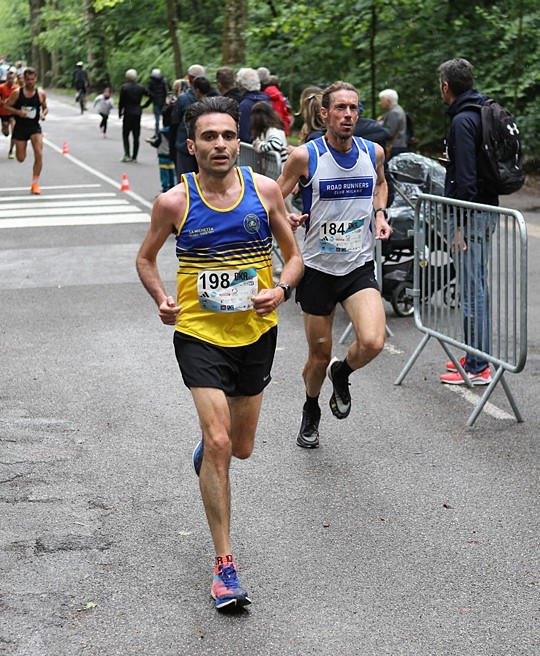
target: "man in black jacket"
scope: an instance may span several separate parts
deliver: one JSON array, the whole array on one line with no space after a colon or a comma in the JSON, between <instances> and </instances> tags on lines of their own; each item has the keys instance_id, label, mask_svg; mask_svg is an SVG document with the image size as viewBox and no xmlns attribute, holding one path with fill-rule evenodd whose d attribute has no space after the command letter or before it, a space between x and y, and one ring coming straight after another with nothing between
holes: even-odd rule
<instances>
[{"instance_id":1,"label":"man in black jacket","mask_svg":"<svg viewBox=\"0 0 540 656\"><path fill-rule=\"evenodd\" d=\"M154 136L158 137L160 132L160 124L163 107L165 106L166 97L169 92L169 85L167 79L162 74L160 68L154 68L151 73L147 88L153 99L153 111L155 119L155 131Z\"/></svg>"},{"instance_id":2,"label":"man in black jacket","mask_svg":"<svg viewBox=\"0 0 540 656\"><path fill-rule=\"evenodd\" d=\"M83 67L83 61L77 62L75 70L73 71L72 80L73 85L77 91L75 102L79 102L82 96L83 102L81 106L81 114L86 108L86 100L89 84L88 74Z\"/></svg>"},{"instance_id":3,"label":"man in black jacket","mask_svg":"<svg viewBox=\"0 0 540 656\"><path fill-rule=\"evenodd\" d=\"M445 181L445 197L496 206L498 202L498 196L482 188L478 178L478 159L482 136L481 120L479 108L489 99L474 88L473 66L466 60L458 58L443 63L439 68L441 94L443 101L448 107L447 111L452 120L447 139L447 169ZM463 313L465 343L487 354L490 350L490 313L486 274L490 255L490 240L497 221L497 214L486 211L469 211L466 216L464 225L454 224L453 248L457 256L462 258L463 264L463 278L459 283ZM473 385L488 385L491 381L489 363L484 359L469 353L459 361ZM459 385L466 383L452 361L446 363L447 372L440 377L442 383Z\"/></svg>"},{"instance_id":4,"label":"man in black jacket","mask_svg":"<svg viewBox=\"0 0 540 656\"><path fill-rule=\"evenodd\" d=\"M124 149L124 156L121 161L126 162L137 162L137 158L139 147L141 118L143 109L149 106L152 102L153 98L147 88L137 82L137 71L134 69L130 69L126 71L127 82L120 88L119 105L119 117L123 119L123 126L122 130ZM130 150L129 135L133 134L133 144L132 155L130 158ZM147 96L147 101L141 106L142 99Z\"/></svg>"}]
</instances>

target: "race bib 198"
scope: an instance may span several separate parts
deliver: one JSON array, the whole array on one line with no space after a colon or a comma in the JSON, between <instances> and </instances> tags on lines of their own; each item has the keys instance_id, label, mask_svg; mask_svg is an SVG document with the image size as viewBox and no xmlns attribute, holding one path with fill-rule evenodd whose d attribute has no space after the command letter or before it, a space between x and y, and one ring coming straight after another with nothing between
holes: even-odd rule
<instances>
[{"instance_id":1,"label":"race bib 198","mask_svg":"<svg viewBox=\"0 0 540 656\"><path fill-rule=\"evenodd\" d=\"M258 293L258 279L256 270L252 268L237 270L206 270L199 273L197 283L197 292L201 309L213 312L242 312L253 308L252 297Z\"/></svg>"}]
</instances>

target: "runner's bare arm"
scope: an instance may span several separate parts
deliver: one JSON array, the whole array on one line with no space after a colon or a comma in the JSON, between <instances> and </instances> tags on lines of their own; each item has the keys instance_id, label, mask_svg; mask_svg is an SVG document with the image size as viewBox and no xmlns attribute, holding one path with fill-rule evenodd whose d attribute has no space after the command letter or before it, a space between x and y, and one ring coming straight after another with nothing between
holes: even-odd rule
<instances>
[{"instance_id":1,"label":"runner's bare arm","mask_svg":"<svg viewBox=\"0 0 540 656\"><path fill-rule=\"evenodd\" d=\"M286 198L293 190L301 178L307 179L309 171L309 154L305 147L301 146L294 149L289 156L286 162L283 170L277 181L277 183L281 191L283 198ZM291 213L287 213L287 218L291 227L294 231L307 220L307 214L302 215Z\"/></svg>"},{"instance_id":2,"label":"runner's bare arm","mask_svg":"<svg viewBox=\"0 0 540 656\"><path fill-rule=\"evenodd\" d=\"M150 227L146 236L142 243L136 258L136 267L140 280L158 307L161 321L167 325L175 325L177 316L182 307L176 305L176 299L167 294L161 279L157 263L157 255L170 235L176 233L182 216L185 210L185 189L180 185L159 196L156 200L153 207Z\"/></svg>"},{"instance_id":3,"label":"runner's bare arm","mask_svg":"<svg viewBox=\"0 0 540 656\"><path fill-rule=\"evenodd\" d=\"M384 173L385 154L383 148L379 145L375 143L376 161L376 168L377 176L373 202L374 209L387 207L388 193L388 188ZM383 212L378 212L375 216L375 235L376 239L385 240L389 239L393 231L387 222Z\"/></svg>"},{"instance_id":4,"label":"runner's bare arm","mask_svg":"<svg viewBox=\"0 0 540 656\"><path fill-rule=\"evenodd\" d=\"M4 104L4 109L5 109L12 114L16 116L24 117L27 115L27 111L22 109L17 109L13 106L18 98L19 94L17 93L11 93L7 99Z\"/></svg>"},{"instance_id":5,"label":"runner's bare arm","mask_svg":"<svg viewBox=\"0 0 540 656\"><path fill-rule=\"evenodd\" d=\"M286 284L292 288L297 286L303 274L303 261L291 228L287 219L287 211L278 185L272 180L264 176L257 175L256 179L258 188L268 210L269 214L271 230L276 239L284 257L284 266L279 281ZM253 299L255 311L262 316L276 309L277 306L285 300L284 290L279 287L269 289L262 289Z\"/></svg>"},{"instance_id":6,"label":"runner's bare arm","mask_svg":"<svg viewBox=\"0 0 540 656\"><path fill-rule=\"evenodd\" d=\"M40 118L41 120L45 120L45 118L48 113L48 109L45 92L43 90L39 90L39 94L41 103L41 111Z\"/></svg>"}]
</instances>

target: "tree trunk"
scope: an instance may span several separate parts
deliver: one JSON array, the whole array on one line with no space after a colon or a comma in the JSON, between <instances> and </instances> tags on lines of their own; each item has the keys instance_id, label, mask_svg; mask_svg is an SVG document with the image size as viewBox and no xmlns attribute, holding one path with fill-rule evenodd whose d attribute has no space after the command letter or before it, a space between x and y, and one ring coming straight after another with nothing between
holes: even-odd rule
<instances>
[{"instance_id":1,"label":"tree trunk","mask_svg":"<svg viewBox=\"0 0 540 656\"><path fill-rule=\"evenodd\" d=\"M247 10L247 0L226 0L225 6L223 36L222 47L222 64L229 66L237 66L244 63L245 53L245 33Z\"/></svg>"},{"instance_id":2,"label":"tree trunk","mask_svg":"<svg viewBox=\"0 0 540 656\"><path fill-rule=\"evenodd\" d=\"M177 18L175 0L166 0L167 16L167 25L174 56L174 60L175 74L176 78L182 78L184 72L183 70L180 44L178 39L177 30L178 19Z\"/></svg>"},{"instance_id":3,"label":"tree trunk","mask_svg":"<svg viewBox=\"0 0 540 656\"><path fill-rule=\"evenodd\" d=\"M30 19L31 41L31 59L32 61L31 66L37 69L38 76L41 81L44 74L42 69L41 50L37 43L37 38L40 32L40 12L42 5L42 0L30 0Z\"/></svg>"},{"instance_id":4,"label":"tree trunk","mask_svg":"<svg viewBox=\"0 0 540 656\"><path fill-rule=\"evenodd\" d=\"M377 90L376 87L376 60L375 41L377 30L377 21L376 0L373 0L372 6L370 36L369 40L370 44L370 65L371 87L371 103L372 105L371 110L373 119L377 116L376 107Z\"/></svg>"}]
</instances>

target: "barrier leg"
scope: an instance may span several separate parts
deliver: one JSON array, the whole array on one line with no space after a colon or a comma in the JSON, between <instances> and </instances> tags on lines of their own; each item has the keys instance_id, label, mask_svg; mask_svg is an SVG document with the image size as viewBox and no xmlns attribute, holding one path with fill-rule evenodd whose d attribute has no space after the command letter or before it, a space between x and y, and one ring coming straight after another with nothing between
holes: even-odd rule
<instances>
[{"instance_id":1,"label":"barrier leg","mask_svg":"<svg viewBox=\"0 0 540 656\"><path fill-rule=\"evenodd\" d=\"M422 351L425 347L429 340L431 336L426 333L420 343L400 374L394 383L396 385L400 385L412 367Z\"/></svg>"},{"instance_id":2,"label":"barrier leg","mask_svg":"<svg viewBox=\"0 0 540 656\"><path fill-rule=\"evenodd\" d=\"M350 334L353 329L353 325L351 321L343 332L339 339L339 344L343 344Z\"/></svg>"},{"instance_id":3,"label":"barrier leg","mask_svg":"<svg viewBox=\"0 0 540 656\"><path fill-rule=\"evenodd\" d=\"M515 416L518 423L523 423L524 421L523 417L520 412L515 401L512 393L505 378L502 375L501 380L501 384L506 394Z\"/></svg>"},{"instance_id":4,"label":"barrier leg","mask_svg":"<svg viewBox=\"0 0 540 656\"><path fill-rule=\"evenodd\" d=\"M479 402L475 407L467 422L467 426L473 426L477 418L487 402L493 391L495 387L501 379L503 375L504 371L501 367L496 369L496 373L491 382L486 389Z\"/></svg>"}]
</instances>

